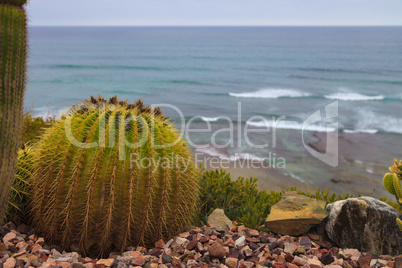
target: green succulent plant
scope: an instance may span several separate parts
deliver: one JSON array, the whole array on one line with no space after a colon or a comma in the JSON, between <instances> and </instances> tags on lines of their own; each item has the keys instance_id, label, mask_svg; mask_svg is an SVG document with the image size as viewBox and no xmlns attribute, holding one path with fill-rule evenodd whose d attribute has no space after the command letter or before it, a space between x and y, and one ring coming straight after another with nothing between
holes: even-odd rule
<instances>
[{"instance_id":1,"label":"green succulent plant","mask_svg":"<svg viewBox=\"0 0 402 268\"><path fill-rule=\"evenodd\" d=\"M402 206L402 191L401 187L402 171L402 161L398 162L395 158L394 160L394 164L388 169L392 172L385 174L385 175L383 179L383 183L386 190L391 194L395 195L397 201L400 206ZM397 218L397 223L401 231L402 231L402 224L401 220Z\"/></svg>"},{"instance_id":2,"label":"green succulent plant","mask_svg":"<svg viewBox=\"0 0 402 268\"><path fill-rule=\"evenodd\" d=\"M109 100L91 97L91 99L73 107L69 112L47 129L35 147L33 171L31 181L30 215L33 226L51 243L57 243L67 250L73 245L80 247L82 254L106 256L112 251L124 251L128 245L141 245L150 246L159 239L168 239L190 225L196 210L199 190L199 172L193 161L192 153L187 144L180 137L172 122L162 115L159 108L153 109L143 105L142 101L131 104L114 97Z\"/></svg>"},{"instance_id":3,"label":"green succulent plant","mask_svg":"<svg viewBox=\"0 0 402 268\"><path fill-rule=\"evenodd\" d=\"M26 72L27 38L27 23L25 11L22 6L27 1L9 0L0 0L0 186L0 224L5 216L7 205L15 170L18 150L20 146L23 104L23 98L25 86Z\"/></svg>"}]
</instances>

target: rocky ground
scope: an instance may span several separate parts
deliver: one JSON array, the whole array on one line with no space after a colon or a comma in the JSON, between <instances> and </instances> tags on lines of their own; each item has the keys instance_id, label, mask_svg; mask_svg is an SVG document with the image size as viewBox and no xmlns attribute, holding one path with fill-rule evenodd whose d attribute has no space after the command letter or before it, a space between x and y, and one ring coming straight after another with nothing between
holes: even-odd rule
<instances>
[{"instance_id":1,"label":"rocky ground","mask_svg":"<svg viewBox=\"0 0 402 268\"><path fill-rule=\"evenodd\" d=\"M0 227L0 268L22 267L83 268L93 268L116 267L120 268L137 267L214 267L246 268L257 267L295 268L299 267L308 268L317 268L326 267L335 268L382 267L402 268L402 257L394 257L387 255L375 256L369 253L359 251L355 249L339 249L326 240L324 228L320 226L315 227L308 233L298 237L276 235L247 228L240 226L225 230L217 227L205 226L201 228L197 227L181 234L168 241L157 241L154 248L130 247L121 255L111 253L108 259L95 259L81 256L76 252L64 252L59 247L47 245L45 240L32 232L28 226L22 224L16 227L11 224Z\"/></svg>"}]
</instances>

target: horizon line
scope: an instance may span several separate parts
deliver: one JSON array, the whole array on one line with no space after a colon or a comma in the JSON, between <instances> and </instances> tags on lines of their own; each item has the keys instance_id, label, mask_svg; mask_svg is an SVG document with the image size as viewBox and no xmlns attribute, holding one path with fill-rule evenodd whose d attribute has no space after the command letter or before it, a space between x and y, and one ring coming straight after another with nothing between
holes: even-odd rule
<instances>
[{"instance_id":1,"label":"horizon line","mask_svg":"<svg viewBox=\"0 0 402 268\"><path fill-rule=\"evenodd\" d=\"M27 25L30 27L402 27L402 23L401 25Z\"/></svg>"}]
</instances>

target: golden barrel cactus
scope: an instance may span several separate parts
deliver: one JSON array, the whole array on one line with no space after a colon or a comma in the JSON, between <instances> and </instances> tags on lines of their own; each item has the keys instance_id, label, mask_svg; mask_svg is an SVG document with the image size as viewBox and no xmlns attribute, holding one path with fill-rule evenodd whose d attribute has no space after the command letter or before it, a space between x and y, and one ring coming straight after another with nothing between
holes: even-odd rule
<instances>
[{"instance_id":1,"label":"golden barrel cactus","mask_svg":"<svg viewBox=\"0 0 402 268\"><path fill-rule=\"evenodd\" d=\"M74 107L50 128L46 130L35 148L31 182L30 203L30 216L34 227L52 243L57 243L67 250L72 246L79 247L82 254L106 256L110 251L123 251L127 246L144 245L150 246L159 239L168 239L190 225L196 210L199 188L199 172L193 160L192 153L171 122L162 115L159 108L152 109L143 105L141 101L131 104L120 101L115 96L109 100L92 97L81 104Z\"/></svg>"}]
</instances>

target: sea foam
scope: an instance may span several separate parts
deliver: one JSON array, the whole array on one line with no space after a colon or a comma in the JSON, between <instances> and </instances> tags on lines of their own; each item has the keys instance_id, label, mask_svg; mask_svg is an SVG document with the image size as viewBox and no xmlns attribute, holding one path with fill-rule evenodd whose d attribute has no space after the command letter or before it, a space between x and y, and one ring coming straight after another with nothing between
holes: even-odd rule
<instances>
[{"instance_id":1,"label":"sea foam","mask_svg":"<svg viewBox=\"0 0 402 268\"><path fill-rule=\"evenodd\" d=\"M231 155L227 155L218 151L218 150L212 147L213 148L196 148L196 152L204 153L211 156L216 157L223 160L228 160L232 162L234 162L242 159L255 161L262 162L266 160L265 158L257 156L253 154L247 153L236 153Z\"/></svg>"},{"instance_id":2,"label":"sea foam","mask_svg":"<svg viewBox=\"0 0 402 268\"><path fill-rule=\"evenodd\" d=\"M206 122L215 122L219 120L221 118L217 117L206 117L202 116L201 119Z\"/></svg>"},{"instance_id":3,"label":"sea foam","mask_svg":"<svg viewBox=\"0 0 402 268\"><path fill-rule=\"evenodd\" d=\"M297 90L289 89L263 89L256 91L252 92L234 93L229 93L229 95L233 97L244 98L265 98L269 99L286 98L292 98L305 97L310 95L309 93L303 92Z\"/></svg>"},{"instance_id":4,"label":"sea foam","mask_svg":"<svg viewBox=\"0 0 402 268\"><path fill-rule=\"evenodd\" d=\"M376 129L344 129L343 132L346 133L364 133L371 134L375 134L379 131Z\"/></svg>"},{"instance_id":5,"label":"sea foam","mask_svg":"<svg viewBox=\"0 0 402 268\"><path fill-rule=\"evenodd\" d=\"M284 120L275 122L275 121L268 120L266 121L262 121L248 122L248 125L258 127L267 127L279 129L300 130L302 130L302 123L301 123L294 121L288 121ZM326 132L332 132L336 131L336 128L331 127L327 127L316 125L310 125L303 129L307 131Z\"/></svg>"},{"instance_id":6,"label":"sea foam","mask_svg":"<svg viewBox=\"0 0 402 268\"><path fill-rule=\"evenodd\" d=\"M325 95L325 98L330 99L336 100L351 101L361 101L380 100L384 100L385 97L382 95L373 96L363 95L358 93L350 92L339 92L337 93L331 94L329 95Z\"/></svg>"}]
</instances>

